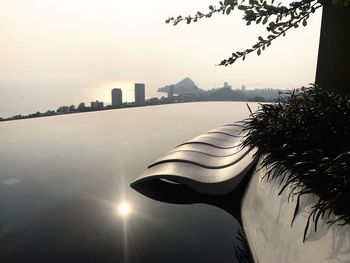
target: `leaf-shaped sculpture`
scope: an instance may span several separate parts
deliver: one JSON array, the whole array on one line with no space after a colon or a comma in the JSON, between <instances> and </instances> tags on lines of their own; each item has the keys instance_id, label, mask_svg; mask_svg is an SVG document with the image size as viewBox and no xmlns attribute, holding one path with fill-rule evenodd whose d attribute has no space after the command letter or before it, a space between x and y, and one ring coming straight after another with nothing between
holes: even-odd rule
<instances>
[{"instance_id":1,"label":"leaf-shaped sculpture","mask_svg":"<svg viewBox=\"0 0 350 263\"><path fill-rule=\"evenodd\" d=\"M244 135L242 132L243 126L236 124L229 124L208 132L208 133L198 136L189 141L178 146L173 150L168 153L151 164L145 172L130 185L134 188L141 188L143 183L152 180L161 180L168 183L182 184L200 193L215 195L223 195L233 190L241 181L255 163L253 156L256 149L244 148L241 147L241 141Z\"/></svg>"}]
</instances>

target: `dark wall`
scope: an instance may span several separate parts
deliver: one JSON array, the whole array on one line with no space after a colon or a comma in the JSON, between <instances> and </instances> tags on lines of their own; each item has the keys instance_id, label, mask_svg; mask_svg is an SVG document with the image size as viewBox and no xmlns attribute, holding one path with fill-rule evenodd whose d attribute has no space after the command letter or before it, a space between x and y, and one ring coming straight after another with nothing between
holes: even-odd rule
<instances>
[{"instance_id":1,"label":"dark wall","mask_svg":"<svg viewBox=\"0 0 350 263\"><path fill-rule=\"evenodd\" d=\"M316 84L327 89L331 89L341 93L350 93L350 6L346 7L339 5L326 4L323 8L322 22L318 58L316 77Z\"/></svg>"}]
</instances>

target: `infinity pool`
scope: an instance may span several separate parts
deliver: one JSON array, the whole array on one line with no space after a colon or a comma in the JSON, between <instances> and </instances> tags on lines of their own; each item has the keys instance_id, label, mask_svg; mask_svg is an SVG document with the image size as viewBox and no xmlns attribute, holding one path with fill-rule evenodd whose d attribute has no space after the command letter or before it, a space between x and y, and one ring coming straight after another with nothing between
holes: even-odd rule
<instances>
[{"instance_id":1,"label":"infinity pool","mask_svg":"<svg viewBox=\"0 0 350 263\"><path fill-rule=\"evenodd\" d=\"M0 262L180 262L235 262L234 247L240 227L236 219L229 213L217 206L200 203L182 205L159 202L142 195L130 188L129 184L144 171L147 166L175 146L209 130L225 124L240 120L248 116L249 112L244 102L203 102L145 107L76 114L0 123ZM249 105L256 109L256 104Z\"/></svg>"}]
</instances>

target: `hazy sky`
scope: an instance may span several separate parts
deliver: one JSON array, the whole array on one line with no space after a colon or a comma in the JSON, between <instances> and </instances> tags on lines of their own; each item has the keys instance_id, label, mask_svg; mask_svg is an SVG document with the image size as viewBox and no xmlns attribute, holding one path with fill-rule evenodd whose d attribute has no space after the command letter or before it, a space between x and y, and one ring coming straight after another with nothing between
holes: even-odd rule
<instances>
[{"instance_id":1,"label":"hazy sky","mask_svg":"<svg viewBox=\"0 0 350 263\"><path fill-rule=\"evenodd\" d=\"M257 26L246 27L241 18L242 13L236 11L229 16L216 15L210 19L189 25L181 24L174 27L163 21L170 16L182 14L187 15L199 10L207 10L208 5L219 2L214 0L135 0L131 1L107 0L0 0L0 116L5 117L19 113L25 114L37 111L55 110L59 106L89 102L95 99L110 102L110 89L117 87L122 88L125 94L132 89L134 82L146 82L147 95L152 96L159 87L177 82L186 77L191 77L200 88L207 89L222 85L226 80L235 88L244 84L249 88L264 87L285 88L297 87L314 81L321 16L320 11L310 19L308 27L291 31L286 37L276 41L259 57L254 53L245 60L227 68L214 66L234 51L238 51L255 44L259 35L266 36L264 28Z\"/></svg>"}]
</instances>

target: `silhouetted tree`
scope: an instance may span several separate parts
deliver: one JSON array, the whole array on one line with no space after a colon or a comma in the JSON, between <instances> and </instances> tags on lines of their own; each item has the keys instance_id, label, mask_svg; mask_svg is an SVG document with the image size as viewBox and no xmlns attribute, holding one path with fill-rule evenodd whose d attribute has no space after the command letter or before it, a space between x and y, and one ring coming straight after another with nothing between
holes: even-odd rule
<instances>
[{"instance_id":1,"label":"silhouetted tree","mask_svg":"<svg viewBox=\"0 0 350 263\"><path fill-rule=\"evenodd\" d=\"M70 112L75 111L75 107L76 106L72 105L70 107L69 105L69 110Z\"/></svg>"},{"instance_id":2,"label":"silhouetted tree","mask_svg":"<svg viewBox=\"0 0 350 263\"><path fill-rule=\"evenodd\" d=\"M60 107L55 111L59 113L64 113L68 112L69 108L68 106L62 106Z\"/></svg>"},{"instance_id":3,"label":"silhouetted tree","mask_svg":"<svg viewBox=\"0 0 350 263\"><path fill-rule=\"evenodd\" d=\"M78 110L82 110L86 107L84 102L81 102L78 106Z\"/></svg>"},{"instance_id":4,"label":"silhouetted tree","mask_svg":"<svg viewBox=\"0 0 350 263\"><path fill-rule=\"evenodd\" d=\"M243 12L243 19L248 26L253 23L266 25L267 36L258 36L258 42L245 50L233 52L231 56L221 61L219 65L227 66L233 64L239 59L245 60L246 56L255 51L259 55L276 39L287 34L288 29L297 28L301 25L306 27L309 17L318 9L323 8L323 12L321 34L317 70L316 83L326 89L335 89L340 92L349 92L350 82L348 75L350 56L350 36L349 32L350 18L350 0L301 0L292 2L288 5L274 4L275 0L268 1L262 0L227 0L220 1L218 6L209 5L209 11L205 13L198 11L195 15L184 17L180 16L167 18L166 22L175 25L183 21L189 23L197 21L204 18L208 18L217 13L229 15L236 9Z\"/></svg>"}]
</instances>

